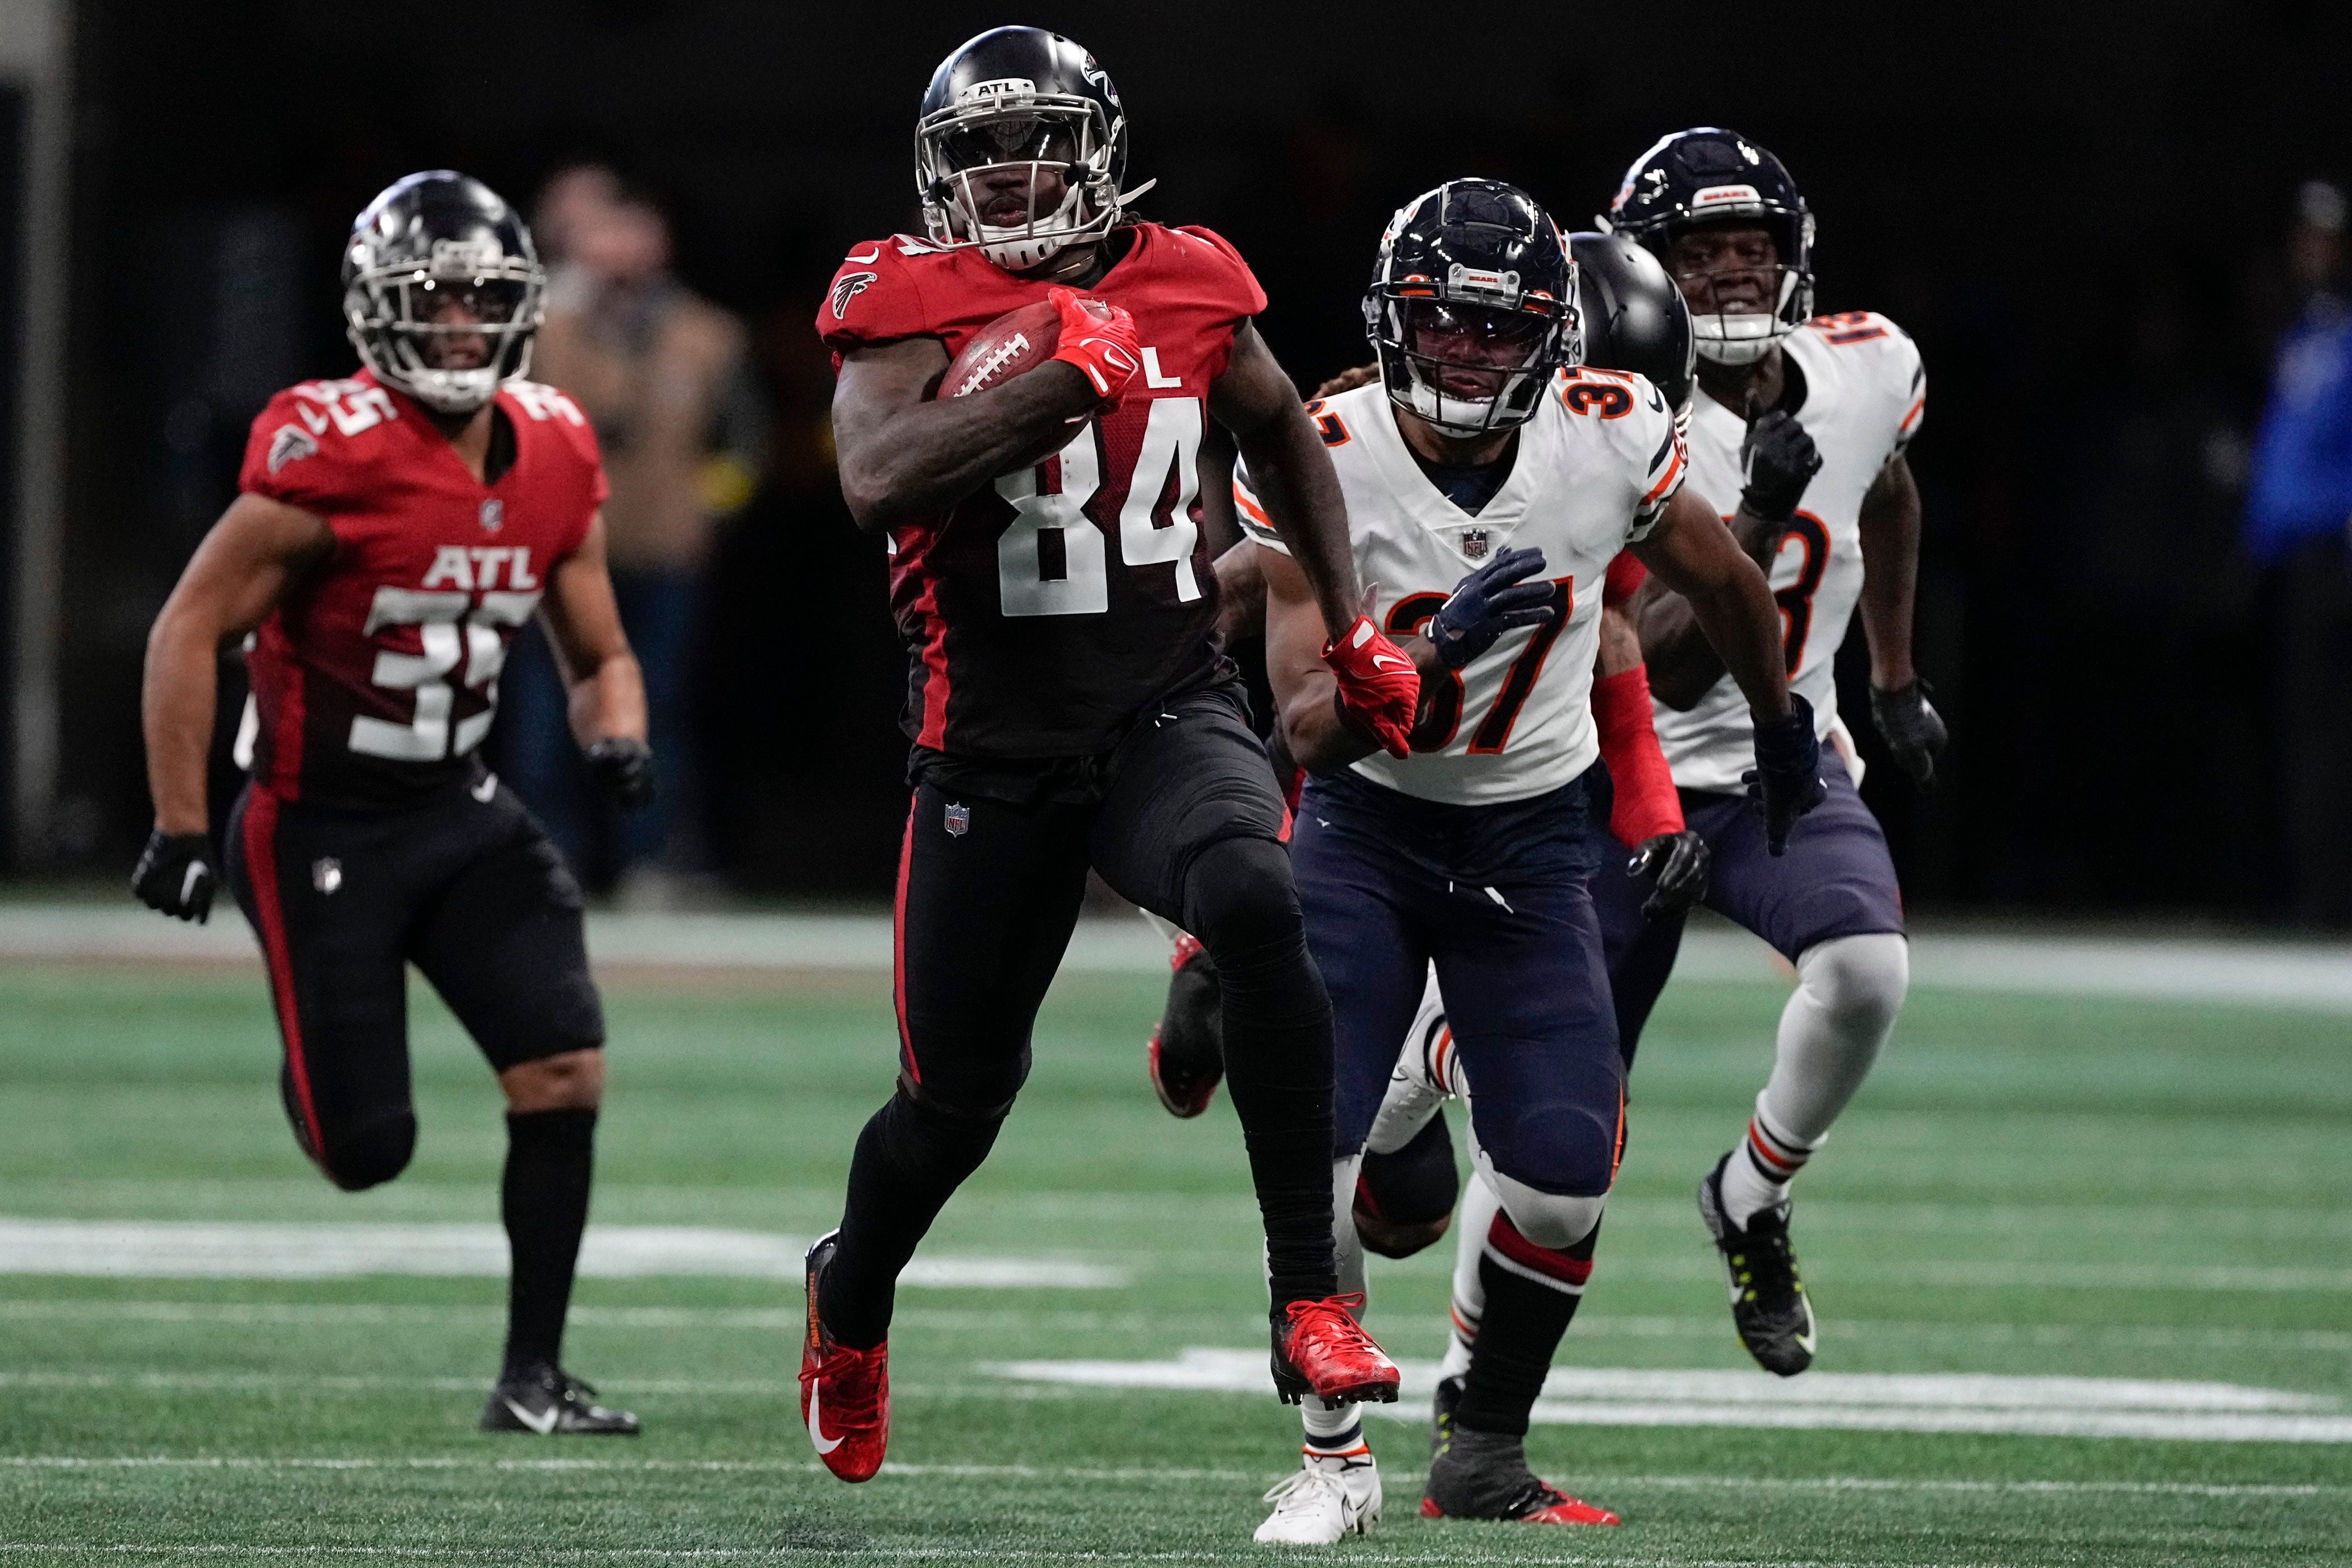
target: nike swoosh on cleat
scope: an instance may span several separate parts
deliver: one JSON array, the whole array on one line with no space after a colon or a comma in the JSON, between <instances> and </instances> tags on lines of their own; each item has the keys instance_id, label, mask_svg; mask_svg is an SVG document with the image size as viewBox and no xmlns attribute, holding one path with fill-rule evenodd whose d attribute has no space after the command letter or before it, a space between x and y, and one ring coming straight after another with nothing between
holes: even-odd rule
<instances>
[{"instance_id":1,"label":"nike swoosh on cleat","mask_svg":"<svg viewBox=\"0 0 2352 1568\"><path fill-rule=\"evenodd\" d=\"M511 1413L529 1429L541 1435L551 1435L561 1416L561 1407L551 1403L542 1417L534 1417L530 1412L509 1396L502 1396L502 1400Z\"/></svg>"},{"instance_id":2,"label":"nike swoosh on cleat","mask_svg":"<svg viewBox=\"0 0 2352 1568\"><path fill-rule=\"evenodd\" d=\"M821 1379L811 1383L808 1428L813 1443L820 1456L828 1455L839 1448L845 1439L825 1437L821 1431Z\"/></svg>"}]
</instances>

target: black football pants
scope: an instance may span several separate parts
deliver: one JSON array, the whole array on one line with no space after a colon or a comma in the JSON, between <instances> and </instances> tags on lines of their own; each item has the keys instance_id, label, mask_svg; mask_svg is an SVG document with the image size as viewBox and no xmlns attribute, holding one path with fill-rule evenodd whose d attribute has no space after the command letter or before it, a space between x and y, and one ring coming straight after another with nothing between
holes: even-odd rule
<instances>
[{"instance_id":1,"label":"black football pants","mask_svg":"<svg viewBox=\"0 0 2352 1568\"><path fill-rule=\"evenodd\" d=\"M983 1157L1029 1071L1031 1026L1071 936L1090 865L1120 894L1194 933L1214 958L1223 986L1227 1073L1259 1197L1276 1302L1330 1294L1331 1014L1321 980L1307 956L1300 908L1283 843L1289 820L1235 682L1160 702L1103 761L1094 799L1020 801L971 792L946 769L925 777L913 791L898 875L895 986L900 1043L899 1092L859 1139L839 1250L826 1280L825 1316L835 1337L853 1346L878 1343L887 1330L893 1281L948 1196Z\"/></svg>"}]
</instances>

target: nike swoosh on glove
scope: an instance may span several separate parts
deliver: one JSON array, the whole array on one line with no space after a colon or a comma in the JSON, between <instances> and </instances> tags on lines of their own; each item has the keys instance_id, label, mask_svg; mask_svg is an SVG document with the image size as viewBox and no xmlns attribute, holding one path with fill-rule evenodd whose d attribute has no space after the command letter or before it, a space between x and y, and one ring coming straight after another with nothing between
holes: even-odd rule
<instances>
[{"instance_id":1,"label":"nike swoosh on glove","mask_svg":"<svg viewBox=\"0 0 2352 1568\"><path fill-rule=\"evenodd\" d=\"M1648 921L1683 914L1697 904L1706 892L1711 873L1711 850L1696 831L1687 831L1654 835L1639 844L1627 864L1628 874L1636 880L1650 880L1654 889L1642 906L1641 915Z\"/></svg>"},{"instance_id":2,"label":"nike swoosh on glove","mask_svg":"<svg viewBox=\"0 0 2352 1568\"><path fill-rule=\"evenodd\" d=\"M1871 707L1873 721L1898 766L1923 789L1933 784L1937 755L1948 745L1948 728L1928 699L1926 683L1916 679L1906 686L1889 691L1872 686Z\"/></svg>"},{"instance_id":3,"label":"nike swoosh on glove","mask_svg":"<svg viewBox=\"0 0 2352 1568\"><path fill-rule=\"evenodd\" d=\"M1321 655L1337 678L1336 703L1343 722L1365 735L1389 754L1401 758L1410 755L1409 738L1420 696L1420 679L1412 661L1380 632L1369 617L1361 616L1341 634L1327 643Z\"/></svg>"},{"instance_id":4,"label":"nike swoosh on glove","mask_svg":"<svg viewBox=\"0 0 2352 1568\"><path fill-rule=\"evenodd\" d=\"M1819 777L1822 755L1811 707L1806 697L1791 693L1792 713L1782 718L1756 726L1754 740L1757 767L1743 774L1749 800L1764 816L1769 853L1776 857L1784 854L1788 839L1797 820L1824 800L1827 789Z\"/></svg>"},{"instance_id":5,"label":"nike swoosh on glove","mask_svg":"<svg viewBox=\"0 0 2352 1568\"><path fill-rule=\"evenodd\" d=\"M1741 495L1742 505L1750 515L1768 523L1786 523L1792 517L1811 480L1823 464L1811 437L1793 414L1776 409L1750 423L1741 449L1746 484Z\"/></svg>"},{"instance_id":6,"label":"nike swoosh on glove","mask_svg":"<svg viewBox=\"0 0 2352 1568\"><path fill-rule=\"evenodd\" d=\"M1083 298L1071 288L1057 287L1049 290L1048 298L1060 315L1060 336L1053 359L1075 365L1087 377L1097 398L1097 413L1108 413L1118 408L1141 363L1139 331L1129 311L1102 300Z\"/></svg>"},{"instance_id":7,"label":"nike swoosh on glove","mask_svg":"<svg viewBox=\"0 0 2352 1568\"><path fill-rule=\"evenodd\" d=\"M1458 670L1486 652L1507 630L1542 623L1552 618L1555 589L1550 581L1528 582L1523 580L1543 570L1547 562L1538 549L1505 549L1483 567L1463 578L1424 630L1442 664Z\"/></svg>"},{"instance_id":8,"label":"nike swoosh on glove","mask_svg":"<svg viewBox=\"0 0 2352 1568\"><path fill-rule=\"evenodd\" d=\"M655 796L656 781L653 757L646 742L630 737L614 737L598 740L587 748L586 755L600 788L608 798L624 810L637 810L649 804Z\"/></svg>"},{"instance_id":9,"label":"nike swoosh on glove","mask_svg":"<svg viewBox=\"0 0 2352 1568\"><path fill-rule=\"evenodd\" d=\"M168 835L158 830L152 832L132 875L133 894L151 908L183 920L206 924L218 882L213 864L214 856L209 838L205 833Z\"/></svg>"}]
</instances>

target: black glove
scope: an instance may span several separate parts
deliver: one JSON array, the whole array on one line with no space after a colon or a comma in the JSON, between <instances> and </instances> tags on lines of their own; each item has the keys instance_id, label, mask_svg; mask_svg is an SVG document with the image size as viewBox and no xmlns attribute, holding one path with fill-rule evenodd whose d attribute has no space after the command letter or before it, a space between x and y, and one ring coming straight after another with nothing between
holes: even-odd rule
<instances>
[{"instance_id":1,"label":"black glove","mask_svg":"<svg viewBox=\"0 0 2352 1568\"><path fill-rule=\"evenodd\" d=\"M1740 504L1751 516L1772 524L1789 522L1822 461L1811 436L1793 414L1776 409L1755 420L1748 427L1741 450L1745 483Z\"/></svg>"},{"instance_id":2,"label":"black glove","mask_svg":"<svg viewBox=\"0 0 2352 1568\"><path fill-rule=\"evenodd\" d=\"M1464 578L1424 630L1444 664L1457 670L1487 651L1507 629L1538 624L1551 619L1555 586L1549 581L1527 582L1522 580L1543 570L1547 562L1539 549L1505 549L1489 562Z\"/></svg>"},{"instance_id":3,"label":"black glove","mask_svg":"<svg viewBox=\"0 0 2352 1568\"><path fill-rule=\"evenodd\" d=\"M1650 879L1654 888L1642 907L1643 917L1651 920L1684 915L1706 894L1711 870L1711 850L1696 832L1686 830L1679 832L1653 835L1637 847L1627 865L1628 874L1637 880Z\"/></svg>"},{"instance_id":4,"label":"black glove","mask_svg":"<svg viewBox=\"0 0 2352 1568\"><path fill-rule=\"evenodd\" d=\"M1948 743L1948 727L1929 701L1925 683L1915 678L1908 685L1891 691L1871 688L1872 719L1897 765L1923 789L1933 785L1937 758Z\"/></svg>"},{"instance_id":5,"label":"black glove","mask_svg":"<svg viewBox=\"0 0 2352 1568\"><path fill-rule=\"evenodd\" d=\"M1749 799L1765 818L1769 854L1777 857L1784 853L1788 838L1797 820L1825 800L1826 789L1819 776L1822 752L1809 700L1791 693L1792 712L1787 717L1755 727L1754 739L1757 767L1742 774Z\"/></svg>"},{"instance_id":6,"label":"black glove","mask_svg":"<svg viewBox=\"0 0 2352 1568\"><path fill-rule=\"evenodd\" d=\"M211 862L215 859L209 837L203 833L168 835L158 830L152 831L132 875L133 894L151 908L180 919L205 924L219 881Z\"/></svg>"},{"instance_id":7,"label":"black glove","mask_svg":"<svg viewBox=\"0 0 2352 1568\"><path fill-rule=\"evenodd\" d=\"M654 798L656 782L653 757L646 742L630 737L614 737L596 741L587 748L586 755L600 788L614 803L625 810L638 810L649 804Z\"/></svg>"}]
</instances>

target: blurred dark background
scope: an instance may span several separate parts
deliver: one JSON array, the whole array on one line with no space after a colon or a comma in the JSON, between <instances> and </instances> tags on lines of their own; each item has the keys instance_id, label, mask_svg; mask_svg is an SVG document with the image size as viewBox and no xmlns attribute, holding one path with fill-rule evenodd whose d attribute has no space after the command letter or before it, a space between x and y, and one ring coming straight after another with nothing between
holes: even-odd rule
<instances>
[{"instance_id":1,"label":"blurred dark background","mask_svg":"<svg viewBox=\"0 0 2352 1568\"><path fill-rule=\"evenodd\" d=\"M1630 160L1664 131L1697 122L1735 126L1781 155L1819 214L1819 307L1886 311L1919 340L1929 374L1928 417L1912 457L1927 498L1918 657L1957 737L1940 788L1924 798L1887 766L1867 782L1917 910L2190 911L2253 921L2344 919L2297 880L2277 758L2298 716L2281 697L2280 579L2240 546L2249 457L2277 341L2313 288L2289 267L2300 186L2352 172L2352 9L2295 0L2236 5L1603 7L1458 12L1423 6L801 6L747 0L601 0L385 9L278 0L93 0L75 10L68 448L58 802L47 842L17 844L22 866L121 873L148 821L136 712L144 630L196 539L229 498L247 422L277 386L351 368L336 309L339 243L357 208L399 173L437 165L472 172L527 208L549 174L581 159L610 163L667 210L684 280L744 319L772 423L757 493L723 524L695 665L708 862L740 892L880 897L902 818L899 657L884 613L882 556L852 530L833 487L824 426L830 374L809 324L835 263L856 241L910 227L913 110L933 63L970 34L1009 20L1062 28L1089 45L1118 81L1132 119L1132 178L1158 178L1143 215L1216 227L1255 263L1273 301L1261 327L1304 384L1366 357L1355 304L1388 212L1439 178L1477 172L1523 183L1570 226L1588 226Z\"/></svg>"}]
</instances>

